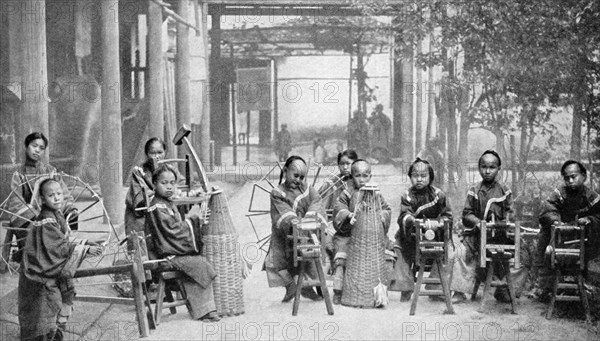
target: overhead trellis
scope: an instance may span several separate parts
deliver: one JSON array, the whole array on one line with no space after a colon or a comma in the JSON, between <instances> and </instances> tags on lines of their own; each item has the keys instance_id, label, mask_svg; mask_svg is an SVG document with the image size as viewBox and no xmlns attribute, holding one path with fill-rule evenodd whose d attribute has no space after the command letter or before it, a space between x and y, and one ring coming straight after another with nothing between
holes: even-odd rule
<instances>
[{"instance_id":1,"label":"overhead trellis","mask_svg":"<svg viewBox=\"0 0 600 341\"><path fill-rule=\"evenodd\" d=\"M351 25L308 25L304 24L295 26L260 27L256 26L246 29L220 29L220 35L222 47L221 52L221 57L230 57L233 47L233 56L237 58L256 57L268 57L302 55L321 55L330 54L336 51L341 51L349 54L358 44L364 49L368 49L370 53L379 53L388 52L390 47L390 32L380 28L368 28Z\"/></svg>"}]
</instances>

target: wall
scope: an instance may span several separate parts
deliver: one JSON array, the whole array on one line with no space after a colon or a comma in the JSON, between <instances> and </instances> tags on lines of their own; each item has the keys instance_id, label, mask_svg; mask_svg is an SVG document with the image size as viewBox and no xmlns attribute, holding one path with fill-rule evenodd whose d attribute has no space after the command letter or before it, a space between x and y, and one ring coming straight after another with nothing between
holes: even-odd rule
<instances>
[{"instance_id":1,"label":"wall","mask_svg":"<svg viewBox=\"0 0 600 341\"><path fill-rule=\"evenodd\" d=\"M279 124L287 123L290 130L308 127L321 127L333 125L346 125L348 121L349 86L348 82L350 57L346 55L325 55L323 56L301 56L285 57L277 59L277 69L278 87L277 92ZM378 87L375 93L377 97L377 103L369 103L368 108L369 113L378 102L384 105L384 112L392 119L390 104L389 53L372 55L366 65L366 71L369 76L366 83L371 87ZM352 110L356 109L356 82L354 81L352 87L353 101Z\"/></svg>"}]
</instances>

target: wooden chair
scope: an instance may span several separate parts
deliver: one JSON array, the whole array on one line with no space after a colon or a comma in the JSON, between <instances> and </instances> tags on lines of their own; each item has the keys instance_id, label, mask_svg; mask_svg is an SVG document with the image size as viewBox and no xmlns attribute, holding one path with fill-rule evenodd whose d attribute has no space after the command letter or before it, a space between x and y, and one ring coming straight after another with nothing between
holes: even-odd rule
<instances>
[{"instance_id":1,"label":"wooden chair","mask_svg":"<svg viewBox=\"0 0 600 341\"><path fill-rule=\"evenodd\" d=\"M185 305L189 313L190 307L182 281L184 275L182 272L175 270L166 270L166 271L159 269L155 273L158 278L158 285L156 301L154 313L154 319L157 326L160 324L163 310L168 308L171 314L176 314L176 307ZM175 299L173 295L173 290L176 294Z\"/></svg>"},{"instance_id":2,"label":"wooden chair","mask_svg":"<svg viewBox=\"0 0 600 341\"><path fill-rule=\"evenodd\" d=\"M480 268L487 268L486 280L479 310L483 310L487 297L491 287L504 287L508 289L511 301L512 314L517 314L515 305L516 300L512 277L510 271L510 265L513 264L516 268L520 267L520 224L488 222L482 221L480 225ZM480 281L476 280L471 299L475 301ZM496 269L503 269L499 281L493 281L494 273Z\"/></svg>"},{"instance_id":3,"label":"wooden chair","mask_svg":"<svg viewBox=\"0 0 600 341\"><path fill-rule=\"evenodd\" d=\"M184 305L188 308L188 312L191 311L185 290L182 284L183 273L175 269L167 263L163 263L161 266L146 274L146 278L149 280L154 278L158 280L157 296L155 300L149 299L149 292L145 290L146 301L155 303L152 319L152 323L157 327L160 323L163 310L168 308L171 314L176 314L176 307ZM189 157L187 154L185 159L161 160L159 164L163 163L178 162L185 162L186 175L186 184L178 187L184 189L190 190L190 174ZM146 210L151 200L149 194L145 186L141 186L146 204ZM143 254L144 260L153 260L146 248L145 240L142 245L144 250ZM155 217L151 214L146 214L146 219L152 219L153 223L156 224ZM142 183L143 179L139 179L135 172L132 181L137 181ZM191 203L184 199L180 205L187 205ZM174 298L172 291L175 291L177 299Z\"/></svg>"},{"instance_id":4,"label":"wooden chair","mask_svg":"<svg viewBox=\"0 0 600 341\"><path fill-rule=\"evenodd\" d=\"M415 313L419 296L437 296L444 295L447 307L447 313L454 314L454 310L451 301L450 287L444 272L444 265L447 261L452 228L452 222L448 220L429 220L415 219L415 226L416 247L415 262L419 269L410 311L410 315L414 315ZM437 267L439 278L423 278L427 266L431 271L435 267ZM442 290L421 290L422 284L436 284L441 285Z\"/></svg>"},{"instance_id":5,"label":"wooden chair","mask_svg":"<svg viewBox=\"0 0 600 341\"><path fill-rule=\"evenodd\" d=\"M551 238L550 243L546 251L546 256L550 262L550 266L553 272L552 295L546 315L546 319L551 319L556 301L581 302L586 316L586 321L591 322L591 318L590 309L584 285L584 275L586 271L585 254L585 226L559 225L552 225L551 230ZM562 291L560 295L557 294L560 289ZM567 279L572 277L572 281Z\"/></svg>"},{"instance_id":6,"label":"wooden chair","mask_svg":"<svg viewBox=\"0 0 600 341\"><path fill-rule=\"evenodd\" d=\"M334 314L333 306L329 294L323 269L321 263L321 256L324 251L319 238L322 232L321 223L315 218L303 218L301 223L293 226L293 235L287 237L292 239L293 247L293 252L294 266L299 266L300 270L298 278L296 293L293 305L292 315L296 317L299 307L302 288L311 287L315 287L320 288L325 302L327 311L330 316ZM304 280L307 269L311 264L315 266L318 276L318 280Z\"/></svg>"}]
</instances>

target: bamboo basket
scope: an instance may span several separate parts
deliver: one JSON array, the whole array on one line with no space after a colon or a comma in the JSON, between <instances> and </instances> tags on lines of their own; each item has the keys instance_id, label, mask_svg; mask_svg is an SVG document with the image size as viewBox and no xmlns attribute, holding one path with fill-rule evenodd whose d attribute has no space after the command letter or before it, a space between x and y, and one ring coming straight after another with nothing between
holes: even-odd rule
<instances>
[{"instance_id":1,"label":"bamboo basket","mask_svg":"<svg viewBox=\"0 0 600 341\"><path fill-rule=\"evenodd\" d=\"M341 301L342 305L365 308L375 308L374 288L386 281L385 258L385 250L386 238L381 220L381 207L375 190L366 190L363 194L361 203L356 211L356 219L349 242L349 249Z\"/></svg>"},{"instance_id":2,"label":"bamboo basket","mask_svg":"<svg viewBox=\"0 0 600 341\"><path fill-rule=\"evenodd\" d=\"M212 265L217 273L213 286L215 303L218 314L222 316L229 316L242 314L245 312L244 305L243 290L242 263L237 234L230 213L226 196L220 191L214 191L209 202L209 207L211 212L209 222L205 227L203 235L203 254Z\"/></svg>"}]
</instances>

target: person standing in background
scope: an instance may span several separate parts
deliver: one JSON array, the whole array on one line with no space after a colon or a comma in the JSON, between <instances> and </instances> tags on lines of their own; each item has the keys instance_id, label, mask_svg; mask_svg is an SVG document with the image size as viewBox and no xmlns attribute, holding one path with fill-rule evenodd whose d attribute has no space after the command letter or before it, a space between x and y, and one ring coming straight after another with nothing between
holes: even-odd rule
<instances>
[{"instance_id":1,"label":"person standing in background","mask_svg":"<svg viewBox=\"0 0 600 341\"><path fill-rule=\"evenodd\" d=\"M292 143L291 135L287 128L287 124L281 124L281 130L277 134L275 140L275 152L278 158L278 161L283 162L287 161L288 155L292 149L291 147Z\"/></svg>"}]
</instances>

